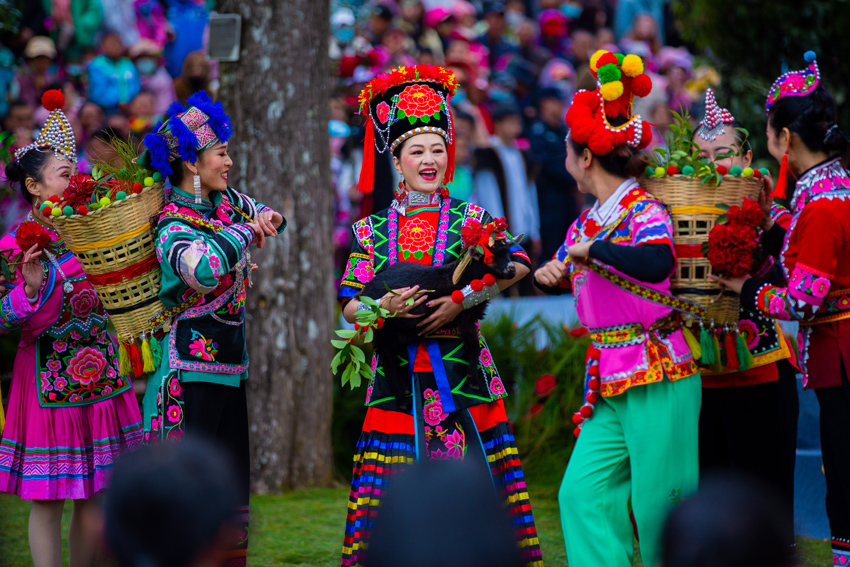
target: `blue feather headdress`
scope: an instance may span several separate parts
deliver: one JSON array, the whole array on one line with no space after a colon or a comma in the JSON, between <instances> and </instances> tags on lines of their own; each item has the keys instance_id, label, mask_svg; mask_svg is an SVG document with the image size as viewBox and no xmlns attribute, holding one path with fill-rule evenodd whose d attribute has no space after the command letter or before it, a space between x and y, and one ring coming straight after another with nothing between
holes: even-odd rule
<instances>
[{"instance_id":1,"label":"blue feather headdress","mask_svg":"<svg viewBox=\"0 0 850 567\"><path fill-rule=\"evenodd\" d=\"M167 109L165 120L157 124L154 132L145 136L144 141L145 150L139 160L140 164L152 167L165 177L172 174L171 162L179 159L192 163L197 162L197 152L210 147L218 141L226 142L232 134L230 121L220 102L212 102L207 93L203 91L199 91L187 98L188 108L177 101Z\"/></svg>"}]
</instances>

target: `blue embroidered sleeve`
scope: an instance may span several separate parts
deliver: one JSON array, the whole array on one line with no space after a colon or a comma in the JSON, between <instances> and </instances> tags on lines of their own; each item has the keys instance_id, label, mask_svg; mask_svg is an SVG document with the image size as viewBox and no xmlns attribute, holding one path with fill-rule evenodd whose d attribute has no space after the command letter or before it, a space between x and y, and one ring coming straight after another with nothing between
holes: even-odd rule
<instances>
[{"instance_id":1,"label":"blue embroidered sleeve","mask_svg":"<svg viewBox=\"0 0 850 567\"><path fill-rule=\"evenodd\" d=\"M31 316L35 313L40 302L41 291L38 301L30 302L26 295L23 282L13 288L0 299L0 332L9 332L20 326Z\"/></svg>"}]
</instances>

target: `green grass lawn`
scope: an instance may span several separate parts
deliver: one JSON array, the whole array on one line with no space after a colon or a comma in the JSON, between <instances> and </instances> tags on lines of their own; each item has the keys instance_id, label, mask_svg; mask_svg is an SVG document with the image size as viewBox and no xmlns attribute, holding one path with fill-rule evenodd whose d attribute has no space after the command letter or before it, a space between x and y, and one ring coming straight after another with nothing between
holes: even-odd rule
<instances>
[{"instance_id":1,"label":"green grass lawn","mask_svg":"<svg viewBox=\"0 0 850 567\"><path fill-rule=\"evenodd\" d=\"M339 565L343 529L347 507L348 487L329 489L310 489L279 496L256 496L251 499L251 539L248 562L252 567L293 566L314 567ZM27 567L32 565L27 537L28 504L8 495L0 494L0 566ZM566 566L566 561L554 489L542 488L531 495L545 563L549 566ZM831 564L831 553L827 542L802 538L798 538L803 567L818 567ZM63 528L65 535L70 515L70 505L66 506Z\"/></svg>"}]
</instances>

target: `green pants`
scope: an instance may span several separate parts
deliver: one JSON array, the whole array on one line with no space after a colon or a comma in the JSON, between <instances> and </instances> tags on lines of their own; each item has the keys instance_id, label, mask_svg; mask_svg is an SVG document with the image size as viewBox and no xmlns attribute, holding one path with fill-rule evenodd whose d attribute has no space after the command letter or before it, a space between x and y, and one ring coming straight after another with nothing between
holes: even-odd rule
<instances>
[{"instance_id":1,"label":"green pants","mask_svg":"<svg viewBox=\"0 0 850 567\"><path fill-rule=\"evenodd\" d=\"M698 422L701 398L701 380L698 375L673 382L668 380L631 388L621 395L599 399L592 418L585 422L571 457L559 491L559 505L569 567L631 567L634 553L633 527L629 515L630 499L637 528L643 565L654 567L662 560L661 537L665 518L680 499L696 490L698 482Z\"/></svg>"}]
</instances>

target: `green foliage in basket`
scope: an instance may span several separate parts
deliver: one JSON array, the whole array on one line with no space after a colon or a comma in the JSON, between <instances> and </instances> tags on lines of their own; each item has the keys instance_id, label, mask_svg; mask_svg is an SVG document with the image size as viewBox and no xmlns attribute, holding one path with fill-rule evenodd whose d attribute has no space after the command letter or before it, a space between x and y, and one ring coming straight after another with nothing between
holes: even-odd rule
<instances>
[{"instance_id":1,"label":"green foliage in basket","mask_svg":"<svg viewBox=\"0 0 850 567\"><path fill-rule=\"evenodd\" d=\"M691 118L686 109L682 113L672 112L673 122L668 128L665 138L665 147L660 147L653 150L650 155L650 165L647 169L647 175L661 177L665 175L686 175L692 178L699 178L704 185L712 180L718 187L722 181L723 174L717 170L716 161L734 157L740 155L749 135L746 129L738 128L735 137L739 143L728 152L716 155L714 161L701 157L702 149L693 141L694 135Z\"/></svg>"},{"instance_id":2,"label":"green foliage in basket","mask_svg":"<svg viewBox=\"0 0 850 567\"><path fill-rule=\"evenodd\" d=\"M152 174L136 162L139 154L138 148L128 141L116 136L111 136L109 143L115 155L107 159L102 158L93 160L94 167L92 173L93 178L100 181L104 178L109 177L132 184L137 183L144 183L145 178Z\"/></svg>"}]
</instances>

